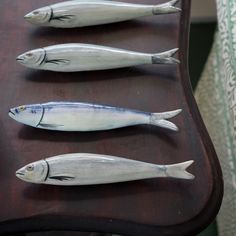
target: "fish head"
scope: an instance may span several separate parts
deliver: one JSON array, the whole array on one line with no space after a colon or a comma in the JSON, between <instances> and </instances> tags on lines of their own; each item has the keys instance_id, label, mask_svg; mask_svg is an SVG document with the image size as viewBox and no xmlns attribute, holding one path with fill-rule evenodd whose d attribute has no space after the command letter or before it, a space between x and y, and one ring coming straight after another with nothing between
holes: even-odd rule
<instances>
[{"instance_id":1,"label":"fish head","mask_svg":"<svg viewBox=\"0 0 236 236\"><path fill-rule=\"evenodd\" d=\"M31 23L37 25L43 25L48 22L50 22L51 17L52 19L53 12L51 7L47 6L35 10L29 13L24 16L25 20L26 20Z\"/></svg>"},{"instance_id":2,"label":"fish head","mask_svg":"<svg viewBox=\"0 0 236 236\"><path fill-rule=\"evenodd\" d=\"M36 104L32 105L24 105L12 108L9 111L9 116L15 120L19 122L30 126L37 127L42 119L44 114L44 109L42 105L40 104Z\"/></svg>"},{"instance_id":3,"label":"fish head","mask_svg":"<svg viewBox=\"0 0 236 236\"><path fill-rule=\"evenodd\" d=\"M20 179L27 182L36 183L42 183L46 180L49 170L49 168L47 163L45 160L41 160L29 164L23 167L16 171L16 176Z\"/></svg>"},{"instance_id":4,"label":"fish head","mask_svg":"<svg viewBox=\"0 0 236 236\"><path fill-rule=\"evenodd\" d=\"M18 56L16 59L19 63L27 67L33 68L37 68L45 61L46 57L46 52L43 48L39 48L39 49L32 50L24 53Z\"/></svg>"}]
</instances>

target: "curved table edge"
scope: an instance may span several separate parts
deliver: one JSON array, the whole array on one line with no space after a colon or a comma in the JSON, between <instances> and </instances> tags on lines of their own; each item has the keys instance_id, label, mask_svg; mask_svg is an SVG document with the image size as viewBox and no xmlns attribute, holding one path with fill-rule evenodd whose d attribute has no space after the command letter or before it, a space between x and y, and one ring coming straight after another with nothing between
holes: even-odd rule
<instances>
[{"instance_id":1,"label":"curved table edge","mask_svg":"<svg viewBox=\"0 0 236 236\"><path fill-rule=\"evenodd\" d=\"M194 218L182 224L169 226L159 226L143 225L135 223L118 220L91 218L83 218L67 216L50 215L44 215L23 219L17 219L0 223L0 235L11 235L14 233L22 233L42 231L62 230L77 231L109 232L132 236L144 235L148 236L165 235L187 236L196 234L203 230L216 216L220 208L223 196L223 180L220 165L215 150L205 126L202 119L193 95L192 89L189 78L188 61L189 24L190 8L191 3L190 0L182 0L182 6L183 12L180 21L180 33L185 29L183 34L179 34L179 42L181 54L180 59L183 63L180 64L180 72L185 95L187 103L189 104L190 112L199 132L206 150L209 155L209 161L211 166L215 166L212 169L213 180L214 180L213 190L209 199L206 207Z\"/></svg>"}]
</instances>

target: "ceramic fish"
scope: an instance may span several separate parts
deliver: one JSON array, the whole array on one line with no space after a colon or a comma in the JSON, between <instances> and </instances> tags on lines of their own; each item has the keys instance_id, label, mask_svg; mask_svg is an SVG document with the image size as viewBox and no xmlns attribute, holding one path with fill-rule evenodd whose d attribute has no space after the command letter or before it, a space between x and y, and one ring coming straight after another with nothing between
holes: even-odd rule
<instances>
[{"instance_id":1,"label":"ceramic fish","mask_svg":"<svg viewBox=\"0 0 236 236\"><path fill-rule=\"evenodd\" d=\"M176 131L178 130L177 126L166 119L174 117L180 113L181 109L178 110L160 113L152 113L122 108L108 106L88 103L62 102L48 102L50 103L26 105L10 109L9 116L19 122L31 126L44 129L63 131L89 131L108 130L123 127L144 124L154 125Z\"/></svg>"},{"instance_id":2,"label":"ceramic fish","mask_svg":"<svg viewBox=\"0 0 236 236\"><path fill-rule=\"evenodd\" d=\"M29 22L36 25L43 26L48 26L62 28L70 28L97 25L117 22L129 20L134 19L140 17L163 14L176 13L182 10L174 6L179 0L173 0L166 3L161 4L157 5L148 5L125 3L121 2L97 0L77 0L75 1L69 1L63 2L48 6L37 9L27 14L24 18Z\"/></svg>"},{"instance_id":3,"label":"ceramic fish","mask_svg":"<svg viewBox=\"0 0 236 236\"><path fill-rule=\"evenodd\" d=\"M176 59L172 57L178 49L175 49L161 53L153 54L140 53L132 51L114 48L95 45L83 44L61 44L33 50L25 53L17 57L17 61L21 64L29 68L62 72L90 71L91 70L101 70L125 67L141 65L146 64L175 64L180 62Z\"/></svg>"},{"instance_id":4,"label":"ceramic fish","mask_svg":"<svg viewBox=\"0 0 236 236\"><path fill-rule=\"evenodd\" d=\"M177 164L169 165L159 165L142 162L118 157L105 155L81 153L76 153L74 154L68 154L56 156L35 162L27 165L15 172L17 177L25 181L40 184L63 185L87 185L104 184L138 180L161 177L166 177L184 179L192 179L195 177L185 170L193 163L193 160Z\"/></svg>"}]
</instances>

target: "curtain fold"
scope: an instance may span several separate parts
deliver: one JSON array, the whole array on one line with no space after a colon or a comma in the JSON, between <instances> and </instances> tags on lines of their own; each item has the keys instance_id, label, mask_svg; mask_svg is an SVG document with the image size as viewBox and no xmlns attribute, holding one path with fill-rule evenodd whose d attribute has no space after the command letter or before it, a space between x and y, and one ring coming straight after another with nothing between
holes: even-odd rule
<instances>
[{"instance_id":1,"label":"curtain fold","mask_svg":"<svg viewBox=\"0 0 236 236\"><path fill-rule=\"evenodd\" d=\"M195 96L201 113L206 126L214 144L217 153L220 160L224 178L224 196L222 206L217 219L219 235L222 236L232 236L236 235L236 0L217 0L218 29L216 33L214 43L212 49L198 85L196 89Z\"/></svg>"}]
</instances>

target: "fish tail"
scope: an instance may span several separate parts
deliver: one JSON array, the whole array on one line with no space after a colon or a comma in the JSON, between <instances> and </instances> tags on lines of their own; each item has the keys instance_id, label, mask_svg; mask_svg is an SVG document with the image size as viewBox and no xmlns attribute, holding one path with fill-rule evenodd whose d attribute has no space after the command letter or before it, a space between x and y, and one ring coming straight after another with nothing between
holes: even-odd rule
<instances>
[{"instance_id":1,"label":"fish tail","mask_svg":"<svg viewBox=\"0 0 236 236\"><path fill-rule=\"evenodd\" d=\"M150 124L153 125L168 129L174 131L178 131L178 127L173 123L165 119L169 119L174 117L178 115L182 110L183 109L178 109L176 110L167 112L159 113L152 113L150 117Z\"/></svg>"},{"instance_id":2,"label":"fish tail","mask_svg":"<svg viewBox=\"0 0 236 236\"><path fill-rule=\"evenodd\" d=\"M176 48L174 49L160 53L154 54L152 57L152 63L155 64L179 64L180 62L179 60L172 57L178 50L178 48Z\"/></svg>"},{"instance_id":3,"label":"fish tail","mask_svg":"<svg viewBox=\"0 0 236 236\"><path fill-rule=\"evenodd\" d=\"M165 14L176 13L181 11L181 9L177 7L175 7L176 3L180 0L172 0L166 3L162 4L161 4L154 6L153 10L153 14L156 15L161 14Z\"/></svg>"},{"instance_id":4,"label":"fish tail","mask_svg":"<svg viewBox=\"0 0 236 236\"><path fill-rule=\"evenodd\" d=\"M164 166L165 176L163 177L168 177L184 179L194 179L195 177L195 176L185 170L191 165L195 162L193 160L189 160L191 161L188 161L176 164L170 165L168 165Z\"/></svg>"}]
</instances>

